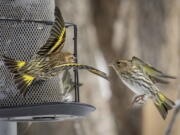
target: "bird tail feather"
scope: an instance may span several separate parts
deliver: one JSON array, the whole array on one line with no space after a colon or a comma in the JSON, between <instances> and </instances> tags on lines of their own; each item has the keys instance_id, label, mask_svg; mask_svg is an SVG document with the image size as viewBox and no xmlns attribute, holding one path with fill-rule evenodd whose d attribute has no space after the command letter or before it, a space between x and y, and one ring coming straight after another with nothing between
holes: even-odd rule
<instances>
[{"instance_id":1,"label":"bird tail feather","mask_svg":"<svg viewBox=\"0 0 180 135\"><path fill-rule=\"evenodd\" d=\"M156 99L155 97L154 103L156 107L161 115L163 119L166 119L166 117L168 113L168 111L172 109L175 104L174 102L161 93L160 92L156 94Z\"/></svg>"},{"instance_id":2,"label":"bird tail feather","mask_svg":"<svg viewBox=\"0 0 180 135\"><path fill-rule=\"evenodd\" d=\"M10 72L14 74L14 77L13 77L15 84L17 88L18 90L19 88L21 95L22 93L24 97L25 96L27 92L27 87L31 85L33 81L34 79L35 81L35 77L32 76L28 74L23 73L22 74L19 70L27 64L25 61L17 61L8 57L4 56L3 55L3 60L6 67L8 68Z\"/></svg>"}]
</instances>

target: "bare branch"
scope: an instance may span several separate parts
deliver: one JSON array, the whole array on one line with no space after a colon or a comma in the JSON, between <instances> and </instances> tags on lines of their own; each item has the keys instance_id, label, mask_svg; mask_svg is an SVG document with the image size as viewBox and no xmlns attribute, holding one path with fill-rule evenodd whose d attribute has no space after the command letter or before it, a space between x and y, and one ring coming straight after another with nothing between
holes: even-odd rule
<instances>
[{"instance_id":1,"label":"bare branch","mask_svg":"<svg viewBox=\"0 0 180 135\"><path fill-rule=\"evenodd\" d=\"M167 128L166 127L165 135L171 135L173 127L176 121L176 119L178 115L178 114L180 111L180 100L177 100L176 102L176 106L171 120Z\"/></svg>"}]
</instances>

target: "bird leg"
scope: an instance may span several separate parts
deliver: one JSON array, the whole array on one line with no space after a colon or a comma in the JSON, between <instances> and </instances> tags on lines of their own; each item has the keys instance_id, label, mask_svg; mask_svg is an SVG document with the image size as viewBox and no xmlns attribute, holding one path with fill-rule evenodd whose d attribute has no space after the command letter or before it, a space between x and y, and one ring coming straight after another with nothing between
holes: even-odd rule
<instances>
[{"instance_id":1,"label":"bird leg","mask_svg":"<svg viewBox=\"0 0 180 135\"><path fill-rule=\"evenodd\" d=\"M144 102L144 100L145 94L141 95L139 95L134 98L132 102L132 104L138 103L139 104L143 104Z\"/></svg>"}]
</instances>

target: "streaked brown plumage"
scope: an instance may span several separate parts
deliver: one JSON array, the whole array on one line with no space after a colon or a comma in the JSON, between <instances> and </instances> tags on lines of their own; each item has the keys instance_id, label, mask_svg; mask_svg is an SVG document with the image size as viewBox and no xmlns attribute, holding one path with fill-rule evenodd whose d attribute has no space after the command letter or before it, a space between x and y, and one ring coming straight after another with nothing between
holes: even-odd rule
<instances>
[{"instance_id":1,"label":"streaked brown plumage","mask_svg":"<svg viewBox=\"0 0 180 135\"><path fill-rule=\"evenodd\" d=\"M174 102L169 99L160 92L160 91L155 85L152 81L147 73L142 70L142 68L133 63L132 60L116 60L112 66L124 84L137 95L134 100L134 102L138 102L138 103L143 101L146 99L152 99L154 103L161 115L163 119L165 119L169 110L173 108L174 104Z\"/></svg>"},{"instance_id":2,"label":"streaked brown plumage","mask_svg":"<svg viewBox=\"0 0 180 135\"><path fill-rule=\"evenodd\" d=\"M68 102L69 101L71 101L72 103L73 99L73 93L72 93L75 87L75 81L74 83L71 75L69 71L70 70L65 70L63 73L61 81L60 80L61 85L60 85L61 87L62 101ZM82 86L82 84L78 84L78 88L80 86Z\"/></svg>"},{"instance_id":3,"label":"streaked brown plumage","mask_svg":"<svg viewBox=\"0 0 180 135\"><path fill-rule=\"evenodd\" d=\"M5 64L10 71L10 72L14 74L14 81L17 87L24 96L26 95L27 91L27 87L31 85L34 80L44 80L49 79L57 75L63 71L72 68L85 69L89 71L106 79L108 78L106 74L105 73L94 68L90 66L78 64L79 63L74 63L74 58L73 54L69 52L65 52L61 51L64 45L66 34L66 28L61 14L59 9L56 6L55 11L55 21L50 32L50 36L46 42L31 59L29 62L28 62L17 60L12 59L5 56L3 56L3 59Z\"/></svg>"}]
</instances>

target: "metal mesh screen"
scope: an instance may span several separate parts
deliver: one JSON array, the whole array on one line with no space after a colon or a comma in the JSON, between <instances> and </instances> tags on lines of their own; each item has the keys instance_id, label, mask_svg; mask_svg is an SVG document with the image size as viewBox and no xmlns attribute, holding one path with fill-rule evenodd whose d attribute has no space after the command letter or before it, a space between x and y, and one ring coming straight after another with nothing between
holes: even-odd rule
<instances>
[{"instance_id":1,"label":"metal mesh screen","mask_svg":"<svg viewBox=\"0 0 180 135\"><path fill-rule=\"evenodd\" d=\"M53 14L54 10L54 0L0 0L0 16L6 18L24 19L29 20L50 20L52 21L54 17Z\"/></svg>"},{"instance_id":2,"label":"metal mesh screen","mask_svg":"<svg viewBox=\"0 0 180 135\"><path fill-rule=\"evenodd\" d=\"M1 20L0 23L0 53L14 59L21 60L29 61L32 56L46 41L49 35L50 30L51 26L44 23L24 22L9 21ZM62 96L60 88L60 78L56 77L50 80L46 81L41 81L35 82L28 88L29 90L25 98L19 94L19 90L17 90L14 84L13 80L13 76L6 68L3 62L1 60L0 65L0 107L8 107L26 105L39 104L55 102L62 102ZM54 21L54 0L0 0L0 19L7 18L31 20Z\"/></svg>"}]
</instances>

